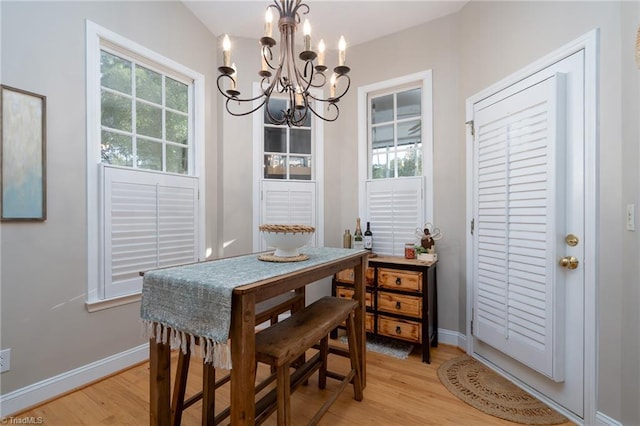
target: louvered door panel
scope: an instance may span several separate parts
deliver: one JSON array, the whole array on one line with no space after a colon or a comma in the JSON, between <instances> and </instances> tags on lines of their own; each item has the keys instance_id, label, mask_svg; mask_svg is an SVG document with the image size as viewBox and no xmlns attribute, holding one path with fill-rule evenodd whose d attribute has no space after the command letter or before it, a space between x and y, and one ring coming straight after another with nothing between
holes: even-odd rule
<instances>
[{"instance_id":1,"label":"louvered door panel","mask_svg":"<svg viewBox=\"0 0 640 426\"><path fill-rule=\"evenodd\" d=\"M424 178L419 176L414 178L378 179L367 181L367 210L368 216L374 236L374 242L373 251L379 254L398 256L404 256L404 243L416 241L416 227L421 229L426 221L424 215L425 208L423 195L424 187Z\"/></svg>"},{"instance_id":2,"label":"louvered door panel","mask_svg":"<svg viewBox=\"0 0 640 426\"><path fill-rule=\"evenodd\" d=\"M564 325L561 311L563 292L562 282L556 277L556 245L559 235L561 208L557 200L563 194L562 175L556 168L557 157L563 146L563 132L557 125L563 113L563 75L557 75L504 99L500 99L475 113L474 121L476 130L474 171L477 177L474 190L476 226L474 244L475 264L474 336L557 381L563 378L563 363L562 332Z\"/></svg>"}]
</instances>

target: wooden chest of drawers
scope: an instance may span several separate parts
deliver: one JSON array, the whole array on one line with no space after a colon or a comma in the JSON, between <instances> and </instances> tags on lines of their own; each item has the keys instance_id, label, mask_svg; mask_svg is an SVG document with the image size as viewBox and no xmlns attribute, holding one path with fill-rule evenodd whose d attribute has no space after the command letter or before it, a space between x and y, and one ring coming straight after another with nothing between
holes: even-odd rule
<instances>
[{"instance_id":1,"label":"wooden chest of drawers","mask_svg":"<svg viewBox=\"0 0 640 426\"><path fill-rule=\"evenodd\" d=\"M371 334L384 336L422 345L423 362L430 362L430 346L437 346L437 297L436 262L429 262L393 257L371 257L365 276L367 281L366 304L367 309L366 322L366 331ZM353 298L353 270L344 270L334 276L332 290L334 297Z\"/></svg>"}]
</instances>

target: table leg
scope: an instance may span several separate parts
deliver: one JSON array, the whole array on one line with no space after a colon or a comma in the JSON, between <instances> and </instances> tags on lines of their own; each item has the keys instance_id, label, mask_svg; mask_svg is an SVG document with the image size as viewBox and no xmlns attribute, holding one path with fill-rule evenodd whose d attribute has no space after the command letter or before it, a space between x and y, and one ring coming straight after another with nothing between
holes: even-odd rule
<instances>
[{"instance_id":1,"label":"table leg","mask_svg":"<svg viewBox=\"0 0 640 426\"><path fill-rule=\"evenodd\" d=\"M366 383L366 333L365 328L366 302L366 282L365 273L367 266L367 256L362 256L360 264L355 266L354 271L354 298L360 303L355 314L355 324L356 338L358 345L358 350L361 355L359 358L362 383L361 389L365 389Z\"/></svg>"},{"instance_id":2,"label":"table leg","mask_svg":"<svg viewBox=\"0 0 640 426\"><path fill-rule=\"evenodd\" d=\"M171 418L170 401L170 349L168 344L156 343L155 337L150 338L150 425L155 426L169 426Z\"/></svg>"},{"instance_id":3,"label":"table leg","mask_svg":"<svg viewBox=\"0 0 640 426\"><path fill-rule=\"evenodd\" d=\"M239 294L234 293L232 304L232 318L230 334L232 363L231 378L231 425L253 425L255 421L255 378L256 372L255 349L255 293Z\"/></svg>"}]
</instances>

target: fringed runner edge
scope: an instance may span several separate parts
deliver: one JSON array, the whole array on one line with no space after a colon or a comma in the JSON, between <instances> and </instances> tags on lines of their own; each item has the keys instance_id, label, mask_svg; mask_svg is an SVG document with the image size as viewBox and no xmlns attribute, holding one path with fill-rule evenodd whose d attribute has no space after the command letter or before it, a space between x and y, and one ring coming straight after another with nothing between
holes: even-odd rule
<instances>
[{"instance_id":1,"label":"fringed runner edge","mask_svg":"<svg viewBox=\"0 0 640 426\"><path fill-rule=\"evenodd\" d=\"M220 368L228 370L232 369L231 355L229 342L217 342L204 336L195 336L186 332L174 329L170 327L155 321L142 320L144 337L148 339L155 339L156 343L169 344L171 349L179 349L186 355L188 347L191 354L196 354L202 358L204 362L212 365L216 368ZM196 345L196 337L199 341ZM198 351L196 347L200 347Z\"/></svg>"}]
</instances>

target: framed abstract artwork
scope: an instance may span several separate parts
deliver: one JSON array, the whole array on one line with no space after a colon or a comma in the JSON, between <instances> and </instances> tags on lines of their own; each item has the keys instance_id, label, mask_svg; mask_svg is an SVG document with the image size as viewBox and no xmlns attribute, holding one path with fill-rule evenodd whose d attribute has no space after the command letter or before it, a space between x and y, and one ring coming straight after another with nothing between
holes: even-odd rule
<instances>
[{"instance_id":1,"label":"framed abstract artwork","mask_svg":"<svg viewBox=\"0 0 640 426\"><path fill-rule=\"evenodd\" d=\"M46 221L46 97L33 93L0 84L0 110L1 114L0 127L0 206L2 221Z\"/></svg>"}]
</instances>

